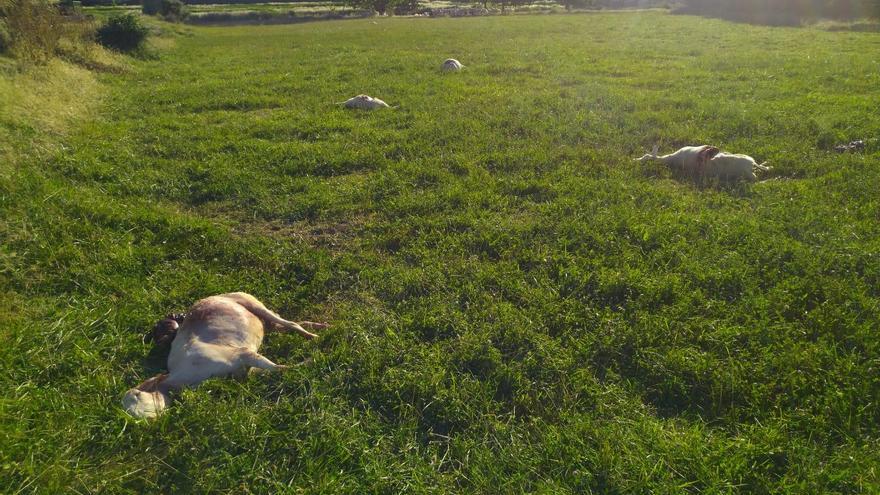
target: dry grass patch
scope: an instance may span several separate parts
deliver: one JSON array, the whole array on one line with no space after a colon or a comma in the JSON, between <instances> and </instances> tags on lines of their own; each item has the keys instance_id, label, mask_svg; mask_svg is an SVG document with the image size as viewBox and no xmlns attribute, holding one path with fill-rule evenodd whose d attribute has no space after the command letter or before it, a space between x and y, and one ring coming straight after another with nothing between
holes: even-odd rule
<instances>
[{"instance_id":1,"label":"dry grass patch","mask_svg":"<svg viewBox=\"0 0 880 495\"><path fill-rule=\"evenodd\" d=\"M23 71L9 70L0 77L0 154L10 161L15 161L14 147L29 143L33 144L31 151L46 151L50 144L66 133L76 121L93 117L101 97L101 86L94 73L70 63L55 59L42 66L30 67ZM121 63L96 48L99 57L115 67L122 67Z\"/></svg>"},{"instance_id":2,"label":"dry grass patch","mask_svg":"<svg viewBox=\"0 0 880 495\"><path fill-rule=\"evenodd\" d=\"M341 219L326 221L304 220L292 222L277 220L261 222L242 223L236 226L236 232L243 235L257 235L274 239L297 243L301 242L315 248L321 248L333 251L339 251L350 245L353 240L362 232L365 227L373 222L374 215L364 214Z\"/></svg>"}]
</instances>

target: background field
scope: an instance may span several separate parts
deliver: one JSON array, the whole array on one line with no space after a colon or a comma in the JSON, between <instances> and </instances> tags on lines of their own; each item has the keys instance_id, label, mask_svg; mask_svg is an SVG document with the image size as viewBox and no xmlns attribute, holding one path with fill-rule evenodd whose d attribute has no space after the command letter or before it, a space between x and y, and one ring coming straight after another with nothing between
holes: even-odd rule
<instances>
[{"instance_id":1,"label":"background field","mask_svg":"<svg viewBox=\"0 0 880 495\"><path fill-rule=\"evenodd\" d=\"M658 13L447 19L377 19L270 27L192 28L150 60L132 60L129 71L101 75L102 103L66 131L0 118L13 157L0 169L0 492L451 493L877 493L880 488L880 353L876 329L880 328L880 164L876 140L863 153L834 154L838 142L875 137L880 129L880 34L748 26ZM263 350L278 363L312 362L282 374L214 381L182 394L167 415L154 422L135 422L118 408L122 392L163 367L141 337L156 319L201 297L234 289L250 292L287 317L331 321L335 326L313 343L291 335L270 335ZM697 185L630 161L658 142L664 150L705 141L773 163L769 180L753 185ZM399 108L373 113L353 113L333 104L360 92L378 96ZM443 76L437 66L449 55L463 60L465 72Z\"/></svg>"},{"instance_id":2,"label":"background field","mask_svg":"<svg viewBox=\"0 0 880 495\"><path fill-rule=\"evenodd\" d=\"M262 3L192 4L186 5L190 15L183 21L192 24L222 24L270 22L287 23L302 22L313 17L317 20L331 15L361 17L370 15L371 10L363 6L353 6L341 1L320 1L270 2ZM466 2L449 0L418 1L418 7L410 13L433 12L434 16L450 15L452 10L477 11L483 8L483 4L478 2ZM519 13L550 12L561 12L565 10L562 4L549 0L536 0L526 5L505 6L506 11ZM82 8L84 13L102 19L116 13L141 12L141 4L136 5L116 5L90 6ZM492 13L500 13L501 7L490 5ZM291 14L299 17L296 19L289 19Z\"/></svg>"}]
</instances>

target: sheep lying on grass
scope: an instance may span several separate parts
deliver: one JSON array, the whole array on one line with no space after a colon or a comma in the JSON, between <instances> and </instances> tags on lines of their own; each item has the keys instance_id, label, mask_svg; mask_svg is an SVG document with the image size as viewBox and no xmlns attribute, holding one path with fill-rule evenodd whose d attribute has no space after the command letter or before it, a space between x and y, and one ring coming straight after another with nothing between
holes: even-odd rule
<instances>
[{"instance_id":1,"label":"sheep lying on grass","mask_svg":"<svg viewBox=\"0 0 880 495\"><path fill-rule=\"evenodd\" d=\"M162 336L172 339L167 362L168 371L145 381L128 391L122 399L123 408L131 415L140 418L151 418L160 415L170 402L169 391L184 388L191 388L210 378L245 373L250 367L268 370L283 370L285 366L276 364L258 352L264 336L264 329L273 327L281 331L295 331L309 339L317 336L304 328L321 329L329 326L322 323L288 321L269 310L259 301L249 294L238 292L204 298L193 305L178 324L175 318L167 318L156 325L166 331L160 332Z\"/></svg>"},{"instance_id":2,"label":"sheep lying on grass","mask_svg":"<svg viewBox=\"0 0 880 495\"><path fill-rule=\"evenodd\" d=\"M706 145L700 146L690 146L684 147L671 154L661 156L657 156L658 148L656 144L650 154L646 154L636 160L642 162L653 160L661 161L668 166L673 169L686 172L696 172L708 162L712 158L720 152L718 148Z\"/></svg>"},{"instance_id":3,"label":"sheep lying on grass","mask_svg":"<svg viewBox=\"0 0 880 495\"><path fill-rule=\"evenodd\" d=\"M759 164L751 157L747 155L722 152L718 148L708 145L684 147L671 154L661 156L657 156L658 148L656 144L651 152L635 160L641 162L656 160L662 162L677 172L688 174L697 177L710 177L728 180L746 180L753 181L757 178L754 171L756 168L765 171L771 168L766 166L766 162Z\"/></svg>"},{"instance_id":4,"label":"sheep lying on grass","mask_svg":"<svg viewBox=\"0 0 880 495\"><path fill-rule=\"evenodd\" d=\"M381 108L389 108L388 104L381 100L367 95L362 94L351 98L342 103L346 108L357 109L365 109L369 110Z\"/></svg>"},{"instance_id":5,"label":"sheep lying on grass","mask_svg":"<svg viewBox=\"0 0 880 495\"><path fill-rule=\"evenodd\" d=\"M443 71L449 72L456 71L460 71L464 67L458 60L449 58L451 59L446 59L443 63L441 67Z\"/></svg>"},{"instance_id":6,"label":"sheep lying on grass","mask_svg":"<svg viewBox=\"0 0 880 495\"><path fill-rule=\"evenodd\" d=\"M839 153L860 151L864 151L866 144L864 140L856 140L849 143L843 144L838 145L833 148L834 151Z\"/></svg>"},{"instance_id":7,"label":"sheep lying on grass","mask_svg":"<svg viewBox=\"0 0 880 495\"><path fill-rule=\"evenodd\" d=\"M768 171L772 168L766 166L766 161L759 164L752 157L742 154L735 154L723 152L719 152L708 162L706 174L710 176L733 180L742 179L752 181L757 179L755 169L763 171Z\"/></svg>"}]
</instances>

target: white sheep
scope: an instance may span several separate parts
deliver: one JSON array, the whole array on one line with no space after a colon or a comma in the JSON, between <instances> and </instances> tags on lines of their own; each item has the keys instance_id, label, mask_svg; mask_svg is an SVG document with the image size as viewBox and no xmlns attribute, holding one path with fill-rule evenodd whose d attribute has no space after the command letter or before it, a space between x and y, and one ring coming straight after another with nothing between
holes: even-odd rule
<instances>
[{"instance_id":1,"label":"white sheep","mask_svg":"<svg viewBox=\"0 0 880 495\"><path fill-rule=\"evenodd\" d=\"M284 370L286 366L276 364L258 352L266 329L275 328L281 331L295 331L309 339L317 336L304 328L319 329L328 327L325 323L287 321L268 309L256 298L246 293L238 292L209 297L199 301L191 307L179 327L175 320L162 320L172 325L171 330L175 331L167 361L168 371L145 381L128 391L122 399L123 408L131 415L140 418L153 418L162 413L171 402L169 393L174 390L195 387L209 378L241 374L251 368L270 370Z\"/></svg>"},{"instance_id":2,"label":"white sheep","mask_svg":"<svg viewBox=\"0 0 880 495\"><path fill-rule=\"evenodd\" d=\"M755 168L766 171L771 169L766 166L766 162L759 164L751 157L747 155L722 152L717 148L709 145L684 147L669 155L657 156L658 147L655 145L651 153L641 157L635 160L641 162L652 160L660 161L676 171L696 176L704 176L730 180L742 179L752 181L756 180Z\"/></svg>"},{"instance_id":3,"label":"white sheep","mask_svg":"<svg viewBox=\"0 0 880 495\"><path fill-rule=\"evenodd\" d=\"M464 67L458 60L450 58L445 60L442 65L442 70L447 72L456 71L460 71Z\"/></svg>"},{"instance_id":4,"label":"white sheep","mask_svg":"<svg viewBox=\"0 0 880 495\"><path fill-rule=\"evenodd\" d=\"M715 156L719 152L718 148L709 145L695 146L687 146L682 148L671 154L661 156L657 156L658 148L656 144L650 154L646 154L635 161L644 162L650 160L657 160L678 171L694 173L698 172L700 168L704 166L708 160Z\"/></svg>"},{"instance_id":5,"label":"white sheep","mask_svg":"<svg viewBox=\"0 0 880 495\"><path fill-rule=\"evenodd\" d=\"M381 108L389 108L389 105L382 100L367 95L361 94L347 100L341 103L347 108L356 109L365 109L369 110Z\"/></svg>"},{"instance_id":6,"label":"white sheep","mask_svg":"<svg viewBox=\"0 0 880 495\"><path fill-rule=\"evenodd\" d=\"M766 161L759 164L752 157L742 154L736 154L720 152L711 159L708 164L706 173L711 176L718 177L723 179L736 180L742 179L754 182L757 178L755 172L756 168L762 171L770 171L771 167L766 166Z\"/></svg>"}]
</instances>

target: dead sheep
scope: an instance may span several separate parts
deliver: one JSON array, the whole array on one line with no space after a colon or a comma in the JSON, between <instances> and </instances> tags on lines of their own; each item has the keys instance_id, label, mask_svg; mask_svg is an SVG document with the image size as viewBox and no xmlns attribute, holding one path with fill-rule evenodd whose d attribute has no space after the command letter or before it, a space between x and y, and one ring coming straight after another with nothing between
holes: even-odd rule
<instances>
[{"instance_id":1,"label":"dead sheep","mask_svg":"<svg viewBox=\"0 0 880 495\"><path fill-rule=\"evenodd\" d=\"M442 70L447 72L460 71L464 67L458 60L450 58L445 60L441 66Z\"/></svg>"},{"instance_id":2,"label":"dead sheep","mask_svg":"<svg viewBox=\"0 0 880 495\"><path fill-rule=\"evenodd\" d=\"M352 109L361 109L370 110L382 108L389 108L389 105L382 100L377 98L362 94L361 94L342 102L344 107Z\"/></svg>"},{"instance_id":3,"label":"dead sheep","mask_svg":"<svg viewBox=\"0 0 880 495\"><path fill-rule=\"evenodd\" d=\"M658 147L656 144L651 153L643 155L635 161L643 162L653 160L662 162L674 170L685 172L695 172L705 165L710 159L721 151L717 148L709 145L695 146L687 146L682 148L671 154L658 156Z\"/></svg>"},{"instance_id":4,"label":"dead sheep","mask_svg":"<svg viewBox=\"0 0 880 495\"><path fill-rule=\"evenodd\" d=\"M856 140L849 143L837 145L833 149L834 151L839 153L861 151L865 151L866 144L864 140Z\"/></svg>"},{"instance_id":5,"label":"dead sheep","mask_svg":"<svg viewBox=\"0 0 880 495\"><path fill-rule=\"evenodd\" d=\"M294 331L309 339L317 336L305 329L322 329L329 326L323 323L287 321L268 309L258 300L249 294L238 292L209 297L196 302L182 318L168 317L156 325L161 338L172 339L167 361L168 371L147 380L127 391L122 401L123 409L132 416L140 418L153 418L162 413L171 402L169 394L173 390L195 387L207 379L245 373L251 368L270 370L283 370L285 366L276 364L258 352L262 342L265 330L272 328L282 331Z\"/></svg>"},{"instance_id":6,"label":"dead sheep","mask_svg":"<svg viewBox=\"0 0 880 495\"><path fill-rule=\"evenodd\" d=\"M772 169L766 165L766 161L759 164L750 156L742 154L735 154L723 152L719 152L707 162L705 173L708 176L731 180L744 180L753 181L758 180L754 170L768 171Z\"/></svg>"},{"instance_id":7,"label":"dead sheep","mask_svg":"<svg viewBox=\"0 0 880 495\"><path fill-rule=\"evenodd\" d=\"M657 156L658 148L656 144L651 152L635 160L641 162L653 160L660 161L676 172L688 174L697 177L709 177L727 180L745 180L756 181L755 169L766 171L771 169L766 166L766 162L759 164L750 156L741 154L734 154L720 151L717 147L707 145L682 147L672 154Z\"/></svg>"}]
</instances>

